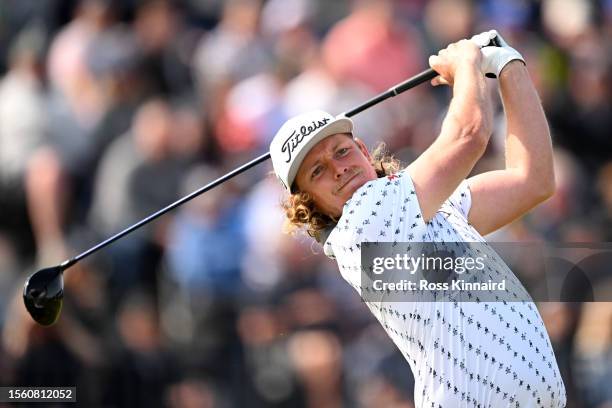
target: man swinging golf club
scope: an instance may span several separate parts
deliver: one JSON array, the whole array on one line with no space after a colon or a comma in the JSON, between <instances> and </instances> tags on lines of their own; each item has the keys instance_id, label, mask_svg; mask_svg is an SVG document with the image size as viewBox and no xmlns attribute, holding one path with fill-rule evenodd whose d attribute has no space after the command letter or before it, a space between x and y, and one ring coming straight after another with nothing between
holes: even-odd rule
<instances>
[{"instance_id":1,"label":"man swinging golf club","mask_svg":"<svg viewBox=\"0 0 612 408\"><path fill-rule=\"evenodd\" d=\"M429 64L439 74L431 84L451 86L453 95L439 135L432 145L402 171L397 162L376 152L371 153L355 135L352 121L345 117L334 117L322 111L305 113L287 121L273 139L270 149L275 172L290 194L284 206L289 225L306 230L324 245L325 254L337 261L341 274L359 293L408 361L415 377L415 404L419 407L565 407L565 391L549 339L538 311L530 300L510 303L463 302L373 302L366 299L360 280L361 265L360 246L362 242L485 242L483 236L509 223L552 195L554 182L551 140L544 113L521 56L493 30L450 45L429 59ZM507 123L505 169L487 172L465 179L485 150L492 127L492 109L484 75L498 77ZM483 47L496 36L500 47ZM524 289L509 270L502 270L513 277L519 291ZM489 267L500 269L497 263Z\"/></svg>"}]
</instances>

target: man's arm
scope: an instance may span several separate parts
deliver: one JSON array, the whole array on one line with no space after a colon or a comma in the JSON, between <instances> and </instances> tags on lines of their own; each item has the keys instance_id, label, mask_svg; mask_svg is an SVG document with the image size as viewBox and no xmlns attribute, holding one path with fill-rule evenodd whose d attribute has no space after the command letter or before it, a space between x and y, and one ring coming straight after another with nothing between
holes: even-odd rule
<instances>
[{"instance_id":1,"label":"man's arm","mask_svg":"<svg viewBox=\"0 0 612 408\"><path fill-rule=\"evenodd\" d=\"M472 203L468 218L470 222L479 233L484 235L494 231L519 217L552 195L555 188L552 147L548 125L537 93L531 81L527 69L521 61L512 61L505 67L499 78L500 90L507 121L507 130L505 154L506 158L506 165L504 170L491 171L477 175L468 179L472 199Z\"/></svg>"},{"instance_id":2,"label":"man's arm","mask_svg":"<svg viewBox=\"0 0 612 408\"><path fill-rule=\"evenodd\" d=\"M485 150L491 132L492 110L484 77L480 68L482 56L478 47L472 41L462 40L441 51L437 56L430 57L430 66L441 75L432 81L432 85L447 84L452 86L453 96L439 136L430 147L413 162L407 168L413 182L424 220L430 220L435 214L442 204L468 175Z\"/></svg>"}]
</instances>

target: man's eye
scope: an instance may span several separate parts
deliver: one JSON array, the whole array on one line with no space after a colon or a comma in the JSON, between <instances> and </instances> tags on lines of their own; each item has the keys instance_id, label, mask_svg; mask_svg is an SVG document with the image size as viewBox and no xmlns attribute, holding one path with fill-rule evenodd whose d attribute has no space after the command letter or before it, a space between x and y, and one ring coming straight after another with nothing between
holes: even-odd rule
<instances>
[{"instance_id":1,"label":"man's eye","mask_svg":"<svg viewBox=\"0 0 612 408\"><path fill-rule=\"evenodd\" d=\"M349 149L347 148L342 148L337 151L337 155L341 157L346 155L348 153Z\"/></svg>"},{"instance_id":2,"label":"man's eye","mask_svg":"<svg viewBox=\"0 0 612 408\"><path fill-rule=\"evenodd\" d=\"M311 175L311 178L313 178L319 175L322 171L322 166L317 166L313 171Z\"/></svg>"}]
</instances>

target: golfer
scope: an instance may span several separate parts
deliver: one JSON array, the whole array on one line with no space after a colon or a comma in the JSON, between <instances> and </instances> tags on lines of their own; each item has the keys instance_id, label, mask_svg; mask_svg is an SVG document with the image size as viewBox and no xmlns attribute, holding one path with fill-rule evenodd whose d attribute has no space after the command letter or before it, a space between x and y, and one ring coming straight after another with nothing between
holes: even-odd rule
<instances>
[{"instance_id":1,"label":"golfer","mask_svg":"<svg viewBox=\"0 0 612 408\"><path fill-rule=\"evenodd\" d=\"M565 391L548 335L536 307L530 299L517 302L403 302L370 301L364 296L361 278L360 245L364 242L485 242L483 236L511 222L551 196L555 192L551 140L544 113L521 56L493 30L450 45L429 59L429 65L440 75L432 80L433 85L446 85L452 87L452 98L439 135L430 147L404 169L393 159L376 151L370 153L362 141L355 137L352 121L345 117L335 117L323 111L305 113L287 121L275 136L270 148L275 173L290 193L284 205L288 223L295 228L304 229L324 245L324 254L336 260L343 278L356 289L410 364L415 378L415 404L419 407L445 408L464 407L565 407ZM492 130L492 108L484 74L497 76L507 122L505 168L466 178L484 151ZM514 275L496 262L489 266L499 273L507 273L516 291L524 290ZM483 47L496 35L501 47Z\"/></svg>"}]
</instances>

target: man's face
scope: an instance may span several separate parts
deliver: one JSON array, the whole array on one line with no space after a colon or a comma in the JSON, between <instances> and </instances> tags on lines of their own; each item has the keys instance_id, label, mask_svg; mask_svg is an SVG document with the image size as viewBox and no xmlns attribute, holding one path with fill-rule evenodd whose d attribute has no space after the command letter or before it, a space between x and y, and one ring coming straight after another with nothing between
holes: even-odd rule
<instances>
[{"instance_id":1,"label":"man's face","mask_svg":"<svg viewBox=\"0 0 612 408\"><path fill-rule=\"evenodd\" d=\"M377 175L373 166L370 161L370 154L361 140L354 139L348 134L336 134L322 140L316 146L310 150L301 164L295 179L298 190L309 193L313 198L318 209L328 215L338 218L341 214L343 206L356 190L367 182L376 179Z\"/></svg>"}]
</instances>

